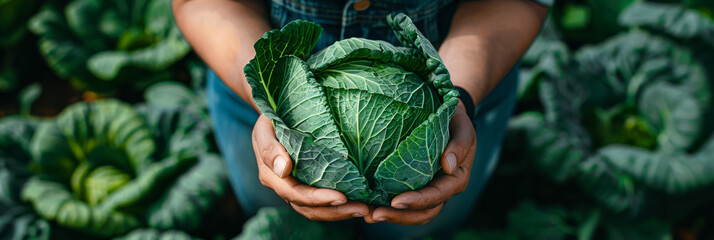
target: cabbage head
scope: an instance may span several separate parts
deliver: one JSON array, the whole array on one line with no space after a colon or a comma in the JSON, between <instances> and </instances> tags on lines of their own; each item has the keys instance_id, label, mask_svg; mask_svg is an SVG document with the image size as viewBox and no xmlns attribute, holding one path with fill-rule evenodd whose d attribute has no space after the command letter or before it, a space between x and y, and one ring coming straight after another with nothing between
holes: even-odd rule
<instances>
[{"instance_id":1,"label":"cabbage head","mask_svg":"<svg viewBox=\"0 0 714 240\"><path fill-rule=\"evenodd\" d=\"M143 105L134 107L116 100L104 100L90 103L84 102L76 103L63 110L55 119L44 121L36 130L29 147L32 160L30 164L35 172L22 187L21 198L29 203L38 215L64 228L103 238L121 236L133 230L145 227L163 230L196 231L201 226L202 220L227 189L227 175L218 156L210 153L207 139L210 128L200 115L184 108Z\"/></svg>"},{"instance_id":2,"label":"cabbage head","mask_svg":"<svg viewBox=\"0 0 714 240\"><path fill-rule=\"evenodd\" d=\"M406 15L400 14L395 17L387 17L388 23L404 47L397 47L387 42L356 38L342 40L308 57L321 33L320 25L300 20L289 23L281 29L268 32L255 43L256 56L244 69L248 81L252 88L254 102L265 116L272 120L277 138L285 148L294 162L293 176L304 183L317 187L335 189L344 193L350 199L377 205L387 205L392 197L402 192L419 189L428 183L440 169L440 157L449 139L448 125L458 102L458 93L453 87L448 72L434 47L418 30Z\"/></svg>"},{"instance_id":3,"label":"cabbage head","mask_svg":"<svg viewBox=\"0 0 714 240\"><path fill-rule=\"evenodd\" d=\"M181 35L173 19L170 0L139 0L117 1L87 0L71 0L62 8L49 4L29 20L28 28L39 37L39 50L50 67L62 78L69 79L73 86L80 90L89 90L102 93L112 93L119 87L130 85L140 90L157 81L170 79L171 67L190 52L190 47Z\"/></svg>"}]
</instances>

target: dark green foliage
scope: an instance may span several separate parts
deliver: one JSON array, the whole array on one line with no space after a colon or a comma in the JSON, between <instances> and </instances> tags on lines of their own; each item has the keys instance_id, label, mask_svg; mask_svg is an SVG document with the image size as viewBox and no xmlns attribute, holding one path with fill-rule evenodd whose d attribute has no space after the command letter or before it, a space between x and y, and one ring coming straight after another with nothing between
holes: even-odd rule
<instances>
[{"instance_id":1,"label":"dark green foliage","mask_svg":"<svg viewBox=\"0 0 714 240\"><path fill-rule=\"evenodd\" d=\"M565 42L570 46L577 47L587 44L592 44L600 42L625 30L634 25L642 25L662 30L665 28L680 39L688 39L696 35L700 37L705 36L710 42L712 38L711 32L705 33L707 25L711 25L712 13L714 2L703 0L634 0L573 0L571 1L556 1L552 9L552 20L561 33Z\"/></svg>"},{"instance_id":2,"label":"dark green foliage","mask_svg":"<svg viewBox=\"0 0 714 240\"><path fill-rule=\"evenodd\" d=\"M549 22L522 61L526 68L519 91L519 114L509 123L504 158L493 184L508 178L515 178L508 187L519 191L506 196L513 201L508 216L498 230L464 232L461 236L482 239L550 239L672 239L673 223L693 214L692 210L700 209L712 200L711 188L714 184L713 134L711 124L714 107L712 103L712 65L707 53L713 49L709 39L714 28L712 20L696 11L677 5L667 5L637 0L621 10L615 18L617 28L602 42L596 33L588 35L595 44L572 48L581 44L572 42L567 33L560 35ZM537 170L538 174L530 173L531 166ZM538 201L520 201L515 199L534 199ZM488 202L489 194L487 189L484 201ZM588 8L597 7L593 2Z\"/></svg>"},{"instance_id":3,"label":"dark green foliage","mask_svg":"<svg viewBox=\"0 0 714 240\"><path fill-rule=\"evenodd\" d=\"M0 3L0 47L4 47L13 46L23 39L23 38L28 31L26 25L29 18L36 12L43 1L41 0L5 0Z\"/></svg>"},{"instance_id":4,"label":"dark green foliage","mask_svg":"<svg viewBox=\"0 0 714 240\"><path fill-rule=\"evenodd\" d=\"M156 81L169 79L171 74L168 70L171 65L184 57L191 49L182 37L174 23L169 0L156 0L144 1L140 0L126 1L73 0L64 9L54 6L47 6L30 20L30 29L40 37L39 44L40 50L47 62L59 76L70 80L77 89L104 92L111 92L123 84L130 84L141 89Z\"/></svg>"},{"instance_id":5,"label":"dark green foliage","mask_svg":"<svg viewBox=\"0 0 714 240\"><path fill-rule=\"evenodd\" d=\"M222 161L218 155L203 155L199 159L195 166L176 179L172 186L168 186L168 190L163 196L150 206L147 212L148 218L148 226L153 228L162 229L183 229L191 231L196 231L203 221L202 216L208 212L218 200L227 190L227 174L224 170Z\"/></svg>"},{"instance_id":6,"label":"dark green foliage","mask_svg":"<svg viewBox=\"0 0 714 240\"><path fill-rule=\"evenodd\" d=\"M38 69L46 69L42 66L32 66L42 64L33 38L28 37L27 21L38 11L44 0L5 0L0 2L0 92L6 93L18 90L26 79L32 77L36 77Z\"/></svg>"},{"instance_id":7,"label":"dark green foliage","mask_svg":"<svg viewBox=\"0 0 714 240\"><path fill-rule=\"evenodd\" d=\"M147 226L158 229L194 231L200 226L202 217L211 210L212 206L226 191L227 177L220 157L208 153L209 145L207 139L210 129L199 114L181 106L172 107L166 106L142 105L137 109L115 100L105 100L93 103L77 103L67 108L57 118L43 123L33 138L30 149L33 161L39 172L22 187L22 198L31 203L39 215L63 227L101 237L112 237L122 235L141 226Z\"/></svg>"},{"instance_id":8,"label":"dark green foliage","mask_svg":"<svg viewBox=\"0 0 714 240\"><path fill-rule=\"evenodd\" d=\"M556 26L562 33L568 44L579 46L586 43L594 43L599 42L625 29L617 23L617 19L619 15L623 10L637 0L573 0L571 1L556 1L552 9L552 18Z\"/></svg>"},{"instance_id":9,"label":"dark green foliage","mask_svg":"<svg viewBox=\"0 0 714 240\"><path fill-rule=\"evenodd\" d=\"M315 240L328 239L354 239L355 233L349 228L350 224L341 225L338 223L332 223L312 221L299 214L291 209L275 208L266 207L259 210L257 214L251 218L244 224L242 233L233 240L269 240L292 239L300 240L305 239Z\"/></svg>"},{"instance_id":10,"label":"dark green foliage","mask_svg":"<svg viewBox=\"0 0 714 240\"><path fill-rule=\"evenodd\" d=\"M50 227L48 222L36 215L32 209L22 204L19 196L22 186L30 175L29 164L31 157L29 151L29 147L31 139L39 122L38 120L17 116L6 117L0 120L0 239L29 239L36 240L49 239L50 235Z\"/></svg>"},{"instance_id":11,"label":"dark green foliage","mask_svg":"<svg viewBox=\"0 0 714 240\"><path fill-rule=\"evenodd\" d=\"M195 240L198 238L194 238L183 232L179 231L173 230L162 232L160 230L152 229L137 229L122 237L114 238L116 240Z\"/></svg>"},{"instance_id":12,"label":"dark green foliage","mask_svg":"<svg viewBox=\"0 0 714 240\"><path fill-rule=\"evenodd\" d=\"M710 18L677 4L661 4L642 2L638 2L621 14L618 21L625 26L643 26L654 30L661 31L673 36L678 39L687 41L694 40L698 40L706 43L714 48L714 21Z\"/></svg>"},{"instance_id":13,"label":"dark green foliage","mask_svg":"<svg viewBox=\"0 0 714 240\"><path fill-rule=\"evenodd\" d=\"M647 196L676 195L694 191L711 185L714 181L707 172L714 166L705 155L708 151L708 144L701 144L711 133L707 131L712 107L711 80L700 59L688 48L670 39L635 29L620 34L597 45L583 47L571 56L556 36L541 36L534 46L544 46L526 55L526 60L535 56L541 59L533 68L529 88L522 91L534 91L538 93L541 107L516 117L510 125L511 134L521 141L529 154L523 155L554 180L564 183L576 179L597 200L613 211L640 214L654 204ZM637 16L657 15L636 13L651 3L636 3L620 15L624 22L658 25L653 21L637 20ZM662 32L674 33L677 27L689 29L685 23L662 25ZM687 19L703 21L696 12L686 10ZM705 23L693 23L699 33L709 31Z\"/></svg>"},{"instance_id":14,"label":"dark green foliage","mask_svg":"<svg viewBox=\"0 0 714 240\"><path fill-rule=\"evenodd\" d=\"M29 165L32 158L29 150L31 140L40 121L35 119L17 116L11 116L0 119L0 200L4 202L17 202L20 198L18 193L22 185L30 174Z\"/></svg>"},{"instance_id":15,"label":"dark green foliage","mask_svg":"<svg viewBox=\"0 0 714 240\"><path fill-rule=\"evenodd\" d=\"M344 192L349 199L386 206L392 197L402 192L422 188L440 169L440 156L449 138L448 124L458 101L447 71L430 42L419 32L406 15L401 14L387 20L404 47L396 47L386 42L355 38L339 41L317 53L308 57L321 32L321 28L316 24L304 21L291 22L281 29L268 32L255 44L256 56L244 69L249 83L253 90L254 101L264 114L273 121L277 137L296 163L292 174L302 182L318 187L335 189Z\"/></svg>"}]
</instances>

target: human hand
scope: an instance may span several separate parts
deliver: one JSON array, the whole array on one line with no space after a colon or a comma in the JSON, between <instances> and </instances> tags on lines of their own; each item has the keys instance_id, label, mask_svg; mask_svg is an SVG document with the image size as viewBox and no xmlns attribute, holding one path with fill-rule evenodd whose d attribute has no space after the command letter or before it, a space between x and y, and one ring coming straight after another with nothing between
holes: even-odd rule
<instances>
[{"instance_id":1,"label":"human hand","mask_svg":"<svg viewBox=\"0 0 714 240\"><path fill-rule=\"evenodd\" d=\"M303 184L289 176L293 166L292 160L284 148L276 138L271 120L261 114L254 127L252 135L253 146L259 171L259 177L261 184L273 190L291 206L295 211L312 220L321 221L334 221L347 219L355 217L363 217L369 213L369 209L366 204L354 201L348 201L345 195L338 191L330 189L318 188Z\"/></svg>"},{"instance_id":2,"label":"human hand","mask_svg":"<svg viewBox=\"0 0 714 240\"><path fill-rule=\"evenodd\" d=\"M403 225L421 225L426 223L437 216L446 201L453 196L466 190L476 151L476 136L474 128L470 119L466 113L463 103L459 102L454 115L450 122L450 134L451 138L445 149L441 159L441 166L446 174L435 178L426 186L416 191L410 191L397 195L391 202L391 207L378 207L372 210L370 215L365 216L365 221L369 223L386 222Z\"/></svg>"}]
</instances>

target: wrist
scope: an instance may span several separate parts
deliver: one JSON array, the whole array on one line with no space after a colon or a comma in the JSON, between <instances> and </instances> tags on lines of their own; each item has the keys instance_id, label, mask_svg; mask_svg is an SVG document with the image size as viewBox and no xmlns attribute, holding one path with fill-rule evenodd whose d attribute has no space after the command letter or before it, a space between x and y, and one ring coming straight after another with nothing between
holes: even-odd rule
<instances>
[{"instance_id":1,"label":"wrist","mask_svg":"<svg viewBox=\"0 0 714 240\"><path fill-rule=\"evenodd\" d=\"M475 106L472 96L463 88L455 85L455 89L459 92L459 96L458 96L464 106L464 107L469 118L472 119L474 118Z\"/></svg>"}]
</instances>

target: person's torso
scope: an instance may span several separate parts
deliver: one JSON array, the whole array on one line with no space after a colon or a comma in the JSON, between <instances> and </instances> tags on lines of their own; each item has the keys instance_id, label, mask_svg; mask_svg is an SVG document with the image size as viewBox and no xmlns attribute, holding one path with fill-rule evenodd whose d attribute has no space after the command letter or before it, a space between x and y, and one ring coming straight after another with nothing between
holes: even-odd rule
<instances>
[{"instance_id":1,"label":"person's torso","mask_svg":"<svg viewBox=\"0 0 714 240\"><path fill-rule=\"evenodd\" d=\"M323 28L323 33L313 51L319 50L332 44L338 40L355 37L386 41L400 46L394 34L387 24L386 16L390 14L395 15L399 13L405 13L410 17L418 28L432 43L437 49L448 32L450 23L456 9L457 1L453 0L436 1L432 0L417 1L413 0L375 0L371 1L363 0L270 0L270 19L272 27L279 28L294 20L301 19L316 22Z\"/></svg>"}]
</instances>

